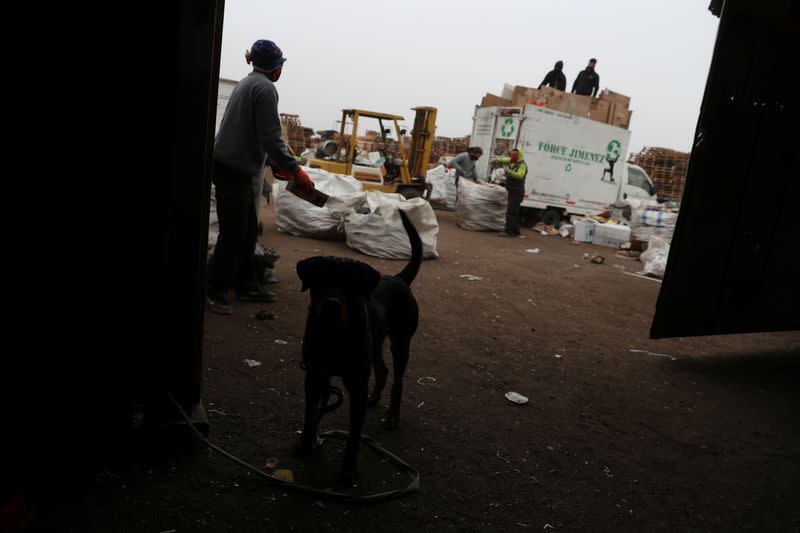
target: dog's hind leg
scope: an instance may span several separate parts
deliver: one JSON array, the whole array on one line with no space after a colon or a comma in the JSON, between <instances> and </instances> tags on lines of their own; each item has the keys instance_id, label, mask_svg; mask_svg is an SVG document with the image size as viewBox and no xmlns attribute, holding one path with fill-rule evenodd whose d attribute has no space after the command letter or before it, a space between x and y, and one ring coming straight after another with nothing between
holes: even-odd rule
<instances>
[{"instance_id":1,"label":"dog's hind leg","mask_svg":"<svg viewBox=\"0 0 800 533\"><path fill-rule=\"evenodd\" d=\"M353 484L357 479L357 457L366 413L368 389L368 370L365 376L349 376L346 380L343 376L343 382L349 394L350 414L350 426L341 473L338 480L344 484Z\"/></svg>"},{"instance_id":2,"label":"dog's hind leg","mask_svg":"<svg viewBox=\"0 0 800 533\"><path fill-rule=\"evenodd\" d=\"M330 383L329 379L321 379L308 373L307 372L304 385L305 393L305 409L303 429L300 439L293 447L293 453L299 455L306 455L311 453L317 443L317 431L319 407L323 394L329 390Z\"/></svg>"},{"instance_id":3,"label":"dog's hind leg","mask_svg":"<svg viewBox=\"0 0 800 533\"><path fill-rule=\"evenodd\" d=\"M403 377L407 367L410 351L410 336L406 337L398 339L397 337L391 339L391 350L393 358L393 380L390 397L390 404L385 416L385 425L389 428L396 428L399 424L399 414L403 388Z\"/></svg>"},{"instance_id":4,"label":"dog's hind leg","mask_svg":"<svg viewBox=\"0 0 800 533\"><path fill-rule=\"evenodd\" d=\"M368 403L368 407L373 407L379 403L384 388L388 377L388 369L383 358L383 338L373 342L372 357L372 366L374 374L374 383L372 392L369 396Z\"/></svg>"}]
</instances>

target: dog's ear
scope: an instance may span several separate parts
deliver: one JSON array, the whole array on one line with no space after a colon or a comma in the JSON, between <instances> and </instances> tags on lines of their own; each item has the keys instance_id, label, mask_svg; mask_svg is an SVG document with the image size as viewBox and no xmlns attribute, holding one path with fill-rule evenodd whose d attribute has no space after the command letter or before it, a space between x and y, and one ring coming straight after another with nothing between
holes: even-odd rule
<instances>
[{"instance_id":1,"label":"dog's ear","mask_svg":"<svg viewBox=\"0 0 800 533\"><path fill-rule=\"evenodd\" d=\"M376 270L367 264L359 262L357 266L359 268L353 268L351 272L352 279L351 277L352 286L359 288L364 295L368 297L378 284L381 278L381 274Z\"/></svg>"},{"instance_id":2,"label":"dog's ear","mask_svg":"<svg viewBox=\"0 0 800 533\"><path fill-rule=\"evenodd\" d=\"M316 256L299 261L296 266L296 271L302 283L301 292L304 292L314 285L317 278L316 272L320 257Z\"/></svg>"}]
</instances>

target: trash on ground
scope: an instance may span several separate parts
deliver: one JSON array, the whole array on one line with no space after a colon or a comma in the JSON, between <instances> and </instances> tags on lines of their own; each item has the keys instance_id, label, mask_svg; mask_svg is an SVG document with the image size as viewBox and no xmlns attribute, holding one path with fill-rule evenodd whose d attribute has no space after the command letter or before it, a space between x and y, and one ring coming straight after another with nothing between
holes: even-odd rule
<instances>
[{"instance_id":1,"label":"trash on ground","mask_svg":"<svg viewBox=\"0 0 800 533\"><path fill-rule=\"evenodd\" d=\"M288 469L278 469L273 472L272 475L273 478L292 483L294 482L293 474L292 470Z\"/></svg>"},{"instance_id":2,"label":"trash on ground","mask_svg":"<svg viewBox=\"0 0 800 533\"><path fill-rule=\"evenodd\" d=\"M597 264L603 264L605 261L605 257L597 255L597 256L592 257L591 262Z\"/></svg>"},{"instance_id":3,"label":"trash on ground","mask_svg":"<svg viewBox=\"0 0 800 533\"><path fill-rule=\"evenodd\" d=\"M418 378L417 383L421 385L427 383L433 383L437 381L434 377L428 376L424 376L426 377L422 377Z\"/></svg>"},{"instance_id":4,"label":"trash on ground","mask_svg":"<svg viewBox=\"0 0 800 533\"><path fill-rule=\"evenodd\" d=\"M219 414L223 416L227 416L227 412L226 414L224 411L214 408L213 409L209 409L208 412L211 413Z\"/></svg>"},{"instance_id":5,"label":"trash on ground","mask_svg":"<svg viewBox=\"0 0 800 533\"><path fill-rule=\"evenodd\" d=\"M459 277L464 278L471 281L477 281L482 280L482 277L477 276L470 274L464 274L459 276Z\"/></svg>"},{"instance_id":6,"label":"trash on ground","mask_svg":"<svg viewBox=\"0 0 800 533\"><path fill-rule=\"evenodd\" d=\"M671 360L677 360L677 358L671 355L667 354L654 353L647 350L637 349L632 349L628 350L631 352L642 353L646 353L651 356L658 357L665 357L670 359Z\"/></svg>"},{"instance_id":7,"label":"trash on ground","mask_svg":"<svg viewBox=\"0 0 800 533\"><path fill-rule=\"evenodd\" d=\"M560 354L554 354L554 357L557 358L562 358L562 355Z\"/></svg>"},{"instance_id":8,"label":"trash on ground","mask_svg":"<svg viewBox=\"0 0 800 533\"><path fill-rule=\"evenodd\" d=\"M417 407L417 408L421 408L424 404L425 402L423 401L419 403Z\"/></svg>"},{"instance_id":9,"label":"trash on ground","mask_svg":"<svg viewBox=\"0 0 800 533\"><path fill-rule=\"evenodd\" d=\"M273 341L277 344L286 345L289 343L287 341L280 339L275 339L275 341Z\"/></svg>"},{"instance_id":10,"label":"trash on ground","mask_svg":"<svg viewBox=\"0 0 800 533\"><path fill-rule=\"evenodd\" d=\"M244 359L243 362L250 368L251 368L262 365L262 362L257 360L249 359Z\"/></svg>"},{"instance_id":11,"label":"trash on ground","mask_svg":"<svg viewBox=\"0 0 800 533\"><path fill-rule=\"evenodd\" d=\"M532 249L527 249L526 252L536 254L540 253L540 249L538 248L534 248Z\"/></svg>"},{"instance_id":12,"label":"trash on ground","mask_svg":"<svg viewBox=\"0 0 800 533\"><path fill-rule=\"evenodd\" d=\"M256 320L273 320L277 318L275 314L273 312L264 310L259 310L255 316Z\"/></svg>"},{"instance_id":13,"label":"trash on ground","mask_svg":"<svg viewBox=\"0 0 800 533\"><path fill-rule=\"evenodd\" d=\"M506 399L516 404L523 405L528 403L528 398L522 395L512 391L505 393Z\"/></svg>"}]
</instances>

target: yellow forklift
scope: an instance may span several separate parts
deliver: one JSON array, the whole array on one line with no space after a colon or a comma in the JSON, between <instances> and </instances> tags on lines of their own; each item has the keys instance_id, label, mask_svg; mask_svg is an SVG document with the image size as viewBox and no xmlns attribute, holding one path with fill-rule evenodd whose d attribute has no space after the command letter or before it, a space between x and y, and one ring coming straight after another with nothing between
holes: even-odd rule
<instances>
[{"instance_id":1,"label":"yellow forklift","mask_svg":"<svg viewBox=\"0 0 800 533\"><path fill-rule=\"evenodd\" d=\"M414 107L416 113L408 153L403 142L403 136L407 131L401 128L399 122L405 119L401 116L356 109L343 109L338 145L327 140L323 151L318 151L317 155L322 157L311 159L308 163L311 168L318 168L339 174L351 175L362 182L365 190L375 190L400 194L407 198L418 197L429 199L431 187L425 180L434 139L437 109L433 107ZM379 127L379 136L384 148L377 150L381 155L380 159L374 162L357 161L358 125L365 119L377 119ZM387 138L392 129L384 127L384 121L393 123L396 136L396 149L387 149ZM347 125L353 125L348 139L345 133Z\"/></svg>"}]
</instances>

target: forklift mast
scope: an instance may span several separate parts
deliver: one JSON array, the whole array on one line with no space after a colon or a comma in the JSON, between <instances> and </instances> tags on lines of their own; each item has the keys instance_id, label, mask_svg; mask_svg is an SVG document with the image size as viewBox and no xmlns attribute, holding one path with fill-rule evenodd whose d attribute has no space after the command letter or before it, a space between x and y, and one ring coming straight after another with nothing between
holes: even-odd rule
<instances>
[{"instance_id":1,"label":"forklift mast","mask_svg":"<svg viewBox=\"0 0 800 533\"><path fill-rule=\"evenodd\" d=\"M428 165L434 141L437 109L433 107L416 107L412 108L416 113L412 134L411 144L409 152L409 161L408 165L411 178L419 178L424 181L427 173Z\"/></svg>"}]
</instances>

